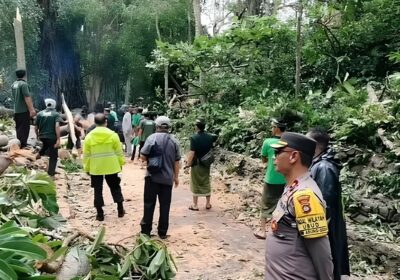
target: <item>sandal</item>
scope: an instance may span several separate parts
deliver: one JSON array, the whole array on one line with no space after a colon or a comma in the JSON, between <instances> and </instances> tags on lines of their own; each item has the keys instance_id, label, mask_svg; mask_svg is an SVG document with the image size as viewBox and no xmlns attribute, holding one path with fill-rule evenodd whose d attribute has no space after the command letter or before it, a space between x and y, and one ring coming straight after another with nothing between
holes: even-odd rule
<instances>
[{"instance_id":1,"label":"sandal","mask_svg":"<svg viewBox=\"0 0 400 280\"><path fill-rule=\"evenodd\" d=\"M192 205L190 205L188 209L194 211L199 211L199 208L196 208Z\"/></svg>"},{"instance_id":2,"label":"sandal","mask_svg":"<svg viewBox=\"0 0 400 280\"><path fill-rule=\"evenodd\" d=\"M208 210L212 208L212 205L210 204L208 205L206 205L206 209Z\"/></svg>"},{"instance_id":3,"label":"sandal","mask_svg":"<svg viewBox=\"0 0 400 280\"><path fill-rule=\"evenodd\" d=\"M266 238L266 234L262 235L263 234L259 232L262 232L260 231L256 232L253 232L253 235L258 239L260 239L265 240Z\"/></svg>"}]
</instances>

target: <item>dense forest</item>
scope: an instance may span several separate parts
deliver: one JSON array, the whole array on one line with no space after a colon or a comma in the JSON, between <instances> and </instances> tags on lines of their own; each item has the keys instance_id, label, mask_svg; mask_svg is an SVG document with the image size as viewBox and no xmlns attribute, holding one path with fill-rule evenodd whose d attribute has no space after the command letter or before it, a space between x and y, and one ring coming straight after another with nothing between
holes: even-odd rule
<instances>
[{"instance_id":1,"label":"dense forest","mask_svg":"<svg viewBox=\"0 0 400 280\"><path fill-rule=\"evenodd\" d=\"M17 6L22 11L28 79L37 109L43 107L43 99L48 96L59 100L64 92L69 107L76 108L86 104L90 109L109 101L119 106L125 103L142 105L151 109L166 113L174 119L174 128L184 144L193 129L192 122L200 116L207 120L208 130L219 135L219 143L222 148L251 157L258 157L263 140L268 134L268 125L271 117L281 117L287 120L290 131L305 132L312 126L325 126L331 134L334 146L343 164L341 178L344 189L344 201L348 215L356 225L354 229L374 246L384 244L395 251L377 250L382 257L370 257L366 251L353 249L351 255L352 269L364 274L385 273L399 277L398 262L400 255L400 160L400 0L390 0L268 1L258 0L216 1L202 0L0 0L0 102L7 106L14 75L16 57L13 20Z\"/></svg>"}]
</instances>

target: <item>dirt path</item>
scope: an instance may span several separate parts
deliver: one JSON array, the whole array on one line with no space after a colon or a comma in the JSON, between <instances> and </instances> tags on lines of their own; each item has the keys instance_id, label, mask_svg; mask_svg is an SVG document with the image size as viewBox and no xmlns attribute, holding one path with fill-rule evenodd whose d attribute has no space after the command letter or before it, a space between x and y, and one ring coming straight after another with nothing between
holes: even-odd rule
<instances>
[{"instance_id":1,"label":"dirt path","mask_svg":"<svg viewBox=\"0 0 400 280\"><path fill-rule=\"evenodd\" d=\"M168 247L176 258L179 271L177 278L182 280L193 279L203 280L214 279L242 279L250 280L262 279L264 260L264 242L253 238L251 229L245 225L238 222L229 214L229 210L233 208L233 203L240 203L234 194L227 194L221 195L221 186L216 183L212 201L212 210L205 210L205 199L200 199L200 211L196 212L187 209L191 202L191 193L188 186L188 175L181 174L181 185L173 190L173 196L171 208L169 237L166 242ZM67 191L64 180L59 179L59 201L62 215L68 218L69 227L80 229L94 234L102 224L106 227L106 241L130 246L134 241L136 234L140 232L140 221L143 210L143 185L144 171L139 165L128 163L123 167L122 178L122 190L126 201L125 206L127 214L122 218L117 218L116 206L113 202L107 185L104 189L105 207L105 222L95 222L95 210L93 206L93 192L89 185L89 177L85 175L68 175L67 181L70 189ZM156 207L154 221L158 221L158 207ZM153 231L157 228L155 224Z\"/></svg>"}]
</instances>

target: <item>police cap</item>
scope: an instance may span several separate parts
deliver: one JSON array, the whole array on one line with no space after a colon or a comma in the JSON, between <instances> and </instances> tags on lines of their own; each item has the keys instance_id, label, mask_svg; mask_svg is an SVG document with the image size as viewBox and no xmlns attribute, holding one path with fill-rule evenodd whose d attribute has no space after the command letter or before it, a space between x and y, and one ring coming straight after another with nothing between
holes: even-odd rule
<instances>
[{"instance_id":1,"label":"police cap","mask_svg":"<svg viewBox=\"0 0 400 280\"><path fill-rule=\"evenodd\" d=\"M281 136L280 141L274 144L271 144L271 147L275 149L281 149L279 148L289 147L293 149L301 152L306 155L310 156L311 158L314 156L316 145L316 141L302 134L291 132L284 132Z\"/></svg>"}]
</instances>

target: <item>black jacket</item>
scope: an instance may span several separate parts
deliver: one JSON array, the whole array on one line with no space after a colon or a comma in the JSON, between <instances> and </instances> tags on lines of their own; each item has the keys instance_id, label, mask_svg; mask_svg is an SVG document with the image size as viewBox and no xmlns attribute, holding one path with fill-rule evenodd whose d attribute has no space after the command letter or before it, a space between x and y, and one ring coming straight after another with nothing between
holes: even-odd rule
<instances>
[{"instance_id":1,"label":"black jacket","mask_svg":"<svg viewBox=\"0 0 400 280\"><path fill-rule=\"evenodd\" d=\"M329 238L330 242L334 267L334 280L340 280L340 275L350 275L349 261L346 228L342 203L342 192L341 185L339 181L339 175L341 166L339 162L334 159L334 152L330 149L328 149L318 156L314 158L310 170L312 178L314 179L320 188L327 205L327 217L329 220L328 229L329 227Z\"/></svg>"}]
</instances>

